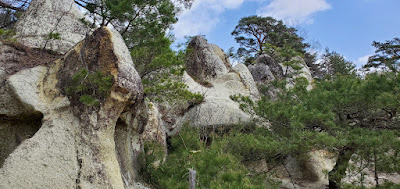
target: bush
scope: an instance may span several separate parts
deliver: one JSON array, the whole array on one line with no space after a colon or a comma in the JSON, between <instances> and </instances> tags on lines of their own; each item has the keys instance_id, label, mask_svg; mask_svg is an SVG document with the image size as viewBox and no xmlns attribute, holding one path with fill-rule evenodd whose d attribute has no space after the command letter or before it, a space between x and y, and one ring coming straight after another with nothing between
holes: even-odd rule
<instances>
[{"instance_id":1,"label":"bush","mask_svg":"<svg viewBox=\"0 0 400 189\"><path fill-rule=\"evenodd\" d=\"M113 87L114 80L112 75L102 73L98 71L90 73L86 68L82 68L74 75L68 80L65 88L64 88L67 95L72 98L73 101L79 102L87 106L94 107L98 107L101 101L105 99L109 95L112 85Z\"/></svg>"},{"instance_id":2,"label":"bush","mask_svg":"<svg viewBox=\"0 0 400 189\"><path fill-rule=\"evenodd\" d=\"M241 144L256 145L260 145L260 143L251 143L255 140L253 135L249 133L239 134L244 129L235 129L228 133L217 135L211 133L212 143L208 145L200 138L199 129L185 126L176 136L172 137L169 154L166 162L158 167L151 166L152 161L146 162L142 171L142 175L145 175L144 180L148 183L152 184L155 188L188 188L188 169L191 168L197 171L197 187L204 188L279 188L279 184L265 175L259 175L251 173L242 163L243 158L242 153L245 148L240 147L231 149L235 145ZM241 135L245 135L250 138L243 143L237 140ZM145 156L153 156L153 154L145 152ZM154 157L145 157L144 159L154 160Z\"/></svg>"}]
</instances>

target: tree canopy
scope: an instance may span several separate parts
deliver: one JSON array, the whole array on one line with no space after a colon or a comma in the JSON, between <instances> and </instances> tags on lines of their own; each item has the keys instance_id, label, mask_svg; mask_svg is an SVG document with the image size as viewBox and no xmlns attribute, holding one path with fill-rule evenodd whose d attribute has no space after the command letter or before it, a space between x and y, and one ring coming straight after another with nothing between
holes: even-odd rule
<instances>
[{"instance_id":1,"label":"tree canopy","mask_svg":"<svg viewBox=\"0 0 400 189\"><path fill-rule=\"evenodd\" d=\"M237 52L238 54L243 56L248 55L258 55L263 53L265 49L265 44L269 44L274 46L279 47L289 46L298 52L305 53L305 49L310 46L306 43L303 43L303 38L299 37L296 33L296 29L291 27L284 25L282 21L275 19L271 17L267 17L249 16L241 19L238 24L235 28L232 34L235 38L236 42L239 43L240 47Z\"/></svg>"},{"instance_id":2,"label":"tree canopy","mask_svg":"<svg viewBox=\"0 0 400 189\"><path fill-rule=\"evenodd\" d=\"M322 56L322 62L320 63L321 67L320 68L323 73L322 74L322 75L326 76L345 75L350 75L355 73L355 64L349 61L342 55L334 51L331 51L327 48Z\"/></svg>"},{"instance_id":3,"label":"tree canopy","mask_svg":"<svg viewBox=\"0 0 400 189\"><path fill-rule=\"evenodd\" d=\"M385 68L391 71L396 73L399 71L400 67L400 38L394 38L393 40L389 40L383 43L374 41L372 45L376 48L377 48L375 52L376 54L370 57L367 64L363 67L368 68L375 67L373 68L381 67Z\"/></svg>"},{"instance_id":4,"label":"tree canopy","mask_svg":"<svg viewBox=\"0 0 400 189\"><path fill-rule=\"evenodd\" d=\"M332 151L338 155L335 167L329 172L330 188L338 188L341 184L341 180L346 174L346 170L360 173L367 165L374 170L376 186L380 184L378 179L381 172L391 172L400 173L400 157L398 153L400 149L400 121L399 117L400 97L400 76L389 73L384 74L368 74L364 80L354 75L338 75L332 80L324 80L316 84L315 89L308 91L304 90L305 85L300 83L293 88L281 94L275 103L264 99L258 103L257 111L259 115L270 120L273 132L288 141L299 141L298 146L290 153L301 154L310 150L321 149ZM357 163L352 169L349 164L350 159Z\"/></svg>"}]
</instances>

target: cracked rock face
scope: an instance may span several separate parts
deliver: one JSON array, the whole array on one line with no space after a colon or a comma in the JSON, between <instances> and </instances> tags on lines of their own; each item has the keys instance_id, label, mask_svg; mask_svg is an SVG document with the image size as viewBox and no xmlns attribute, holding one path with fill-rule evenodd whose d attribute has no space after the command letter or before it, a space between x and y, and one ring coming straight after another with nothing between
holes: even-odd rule
<instances>
[{"instance_id":1,"label":"cracked rock face","mask_svg":"<svg viewBox=\"0 0 400 189\"><path fill-rule=\"evenodd\" d=\"M268 91L264 91L263 93L269 96L274 100L277 98L277 95L281 90L272 85L272 82L276 80L286 80L286 88L292 88L296 83L296 79L302 77L306 79L309 84L307 87L307 90L311 90L313 86L312 85L313 81L314 81L309 68L301 57L294 57L293 60L296 60L301 68L298 72L291 67L287 67L273 59L272 57L266 54L263 54L256 59L256 64L250 65L248 67L257 85L262 86L268 86Z\"/></svg>"},{"instance_id":2,"label":"cracked rock face","mask_svg":"<svg viewBox=\"0 0 400 189\"><path fill-rule=\"evenodd\" d=\"M189 75L198 80L211 80L227 74L228 72L227 66L225 65L224 61L227 62L227 60L220 59L222 58L216 53L222 50L218 49L220 48L215 48L215 46L208 43L203 37L199 36L195 36L188 45L188 49L189 53L186 63L186 70Z\"/></svg>"},{"instance_id":3,"label":"cracked rock face","mask_svg":"<svg viewBox=\"0 0 400 189\"><path fill-rule=\"evenodd\" d=\"M18 40L22 43L30 47L49 49L61 53L67 53L73 46L84 38L86 33L89 32L89 28L80 20L84 18L84 16L75 4L73 0L32 0L27 10L16 24L15 28Z\"/></svg>"},{"instance_id":4,"label":"cracked rock face","mask_svg":"<svg viewBox=\"0 0 400 189\"><path fill-rule=\"evenodd\" d=\"M79 43L63 57L47 65L43 65L23 70L6 78L5 82L12 96L25 110L20 113L14 111L12 116L23 118L26 111L36 114L42 115L40 128L34 135L22 140L20 145L5 159L0 171L0 188L129 188L136 184L134 167L125 167L128 157L132 159L140 150L140 141L137 136L141 134L143 125L136 119L139 115L138 108L142 101L143 90L140 78L135 69L128 50L119 34L106 28L100 28L85 40ZM99 107L87 106L76 101L64 92L69 81L81 68L87 68L89 73L100 71L112 75L113 83L109 93L101 101ZM3 121L0 125L0 129L5 128ZM16 125L19 123L10 121L10 125ZM120 129L116 132L117 124Z\"/></svg>"},{"instance_id":5,"label":"cracked rock face","mask_svg":"<svg viewBox=\"0 0 400 189\"><path fill-rule=\"evenodd\" d=\"M260 98L259 93L252 76L246 66L240 64L228 71L229 60L223 51L217 45L208 44L206 40L200 36L195 36L189 44L189 50L190 54L186 62L186 72L183 77L183 82L188 86L188 90L194 93L201 93L204 97L204 102L198 105L189 108L181 118L175 117L177 128L187 122L192 126L200 127L229 126L240 124L247 124L252 122L252 116L248 113L240 109L240 104L232 100L230 96L238 95L250 97L251 99L256 100ZM206 79L208 86L203 83Z\"/></svg>"},{"instance_id":6,"label":"cracked rock face","mask_svg":"<svg viewBox=\"0 0 400 189\"><path fill-rule=\"evenodd\" d=\"M267 82L268 83L276 79L282 79L284 74L282 68L273 58L268 55L262 55L256 59L256 64L252 65L249 65L249 69L254 79L258 84Z\"/></svg>"}]
</instances>

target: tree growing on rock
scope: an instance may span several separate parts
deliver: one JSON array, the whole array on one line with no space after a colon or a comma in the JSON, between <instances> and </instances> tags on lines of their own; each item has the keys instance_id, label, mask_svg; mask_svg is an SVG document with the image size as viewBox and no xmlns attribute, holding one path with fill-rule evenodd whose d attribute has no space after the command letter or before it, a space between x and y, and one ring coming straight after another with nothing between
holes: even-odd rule
<instances>
[{"instance_id":1,"label":"tree growing on rock","mask_svg":"<svg viewBox=\"0 0 400 189\"><path fill-rule=\"evenodd\" d=\"M266 44L269 44L273 46L280 47L290 46L292 48L296 51L304 54L306 52L305 49L309 47L309 44L303 42L303 38L299 37L296 33L296 29L291 27L284 25L282 21L275 19L271 17L265 17L251 16L242 18L237 25L232 33L235 38L236 42L239 43L240 47L237 51L237 54L241 56L248 56L252 57L257 56L264 53L266 49Z\"/></svg>"}]
</instances>

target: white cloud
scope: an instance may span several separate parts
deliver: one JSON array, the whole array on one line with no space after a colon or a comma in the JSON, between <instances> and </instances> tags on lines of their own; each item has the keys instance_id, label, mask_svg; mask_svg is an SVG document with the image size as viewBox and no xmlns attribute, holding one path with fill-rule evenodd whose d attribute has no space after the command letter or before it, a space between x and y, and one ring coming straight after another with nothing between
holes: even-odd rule
<instances>
[{"instance_id":1,"label":"white cloud","mask_svg":"<svg viewBox=\"0 0 400 189\"><path fill-rule=\"evenodd\" d=\"M245 0L195 0L193 4L191 9L183 11L179 16L179 20L174 26L173 32L178 39L180 39L188 35L206 34L210 32L220 21L220 17L223 12L229 9L234 9L238 8L242 5Z\"/></svg>"},{"instance_id":2,"label":"white cloud","mask_svg":"<svg viewBox=\"0 0 400 189\"><path fill-rule=\"evenodd\" d=\"M298 24L305 23L313 23L312 15L317 12L324 11L330 9L331 5L325 0L273 0L269 4L257 10L257 15L262 16L272 16L278 19L286 20L286 22Z\"/></svg>"},{"instance_id":3,"label":"white cloud","mask_svg":"<svg viewBox=\"0 0 400 189\"><path fill-rule=\"evenodd\" d=\"M367 63L370 56L373 56L371 55L367 55L365 56L359 57L356 61L355 63L357 67L361 67Z\"/></svg>"},{"instance_id":4,"label":"white cloud","mask_svg":"<svg viewBox=\"0 0 400 189\"><path fill-rule=\"evenodd\" d=\"M312 23L312 16L314 13L330 9L332 7L324 0L195 0L191 9L185 9L179 16L179 21L174 26L173 32L178 39L181 39L185 36L189 35L191 36L201 34L207 35L210 32L219 24L221 15L227 10L238 9L246 2L251 2L258 3L261 8L256 11L258 16L271 16L285 20L287 24L294 25L304 23ZM254 15L254 12L249 12L248 15Z\"/></svg>"}]
</instances>

